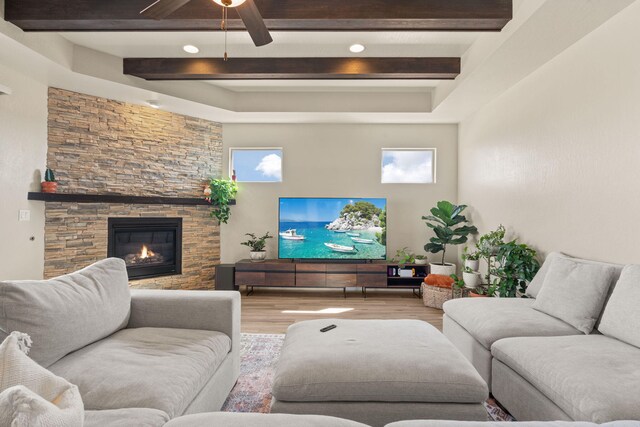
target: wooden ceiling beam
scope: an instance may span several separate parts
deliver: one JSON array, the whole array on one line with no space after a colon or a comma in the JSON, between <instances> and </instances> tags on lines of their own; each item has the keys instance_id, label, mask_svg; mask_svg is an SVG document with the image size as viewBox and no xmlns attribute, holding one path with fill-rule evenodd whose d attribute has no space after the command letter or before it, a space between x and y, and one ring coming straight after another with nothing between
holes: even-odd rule
<instances>
[{"instance_id":1,"label":"wooden ceiling beam","mask_svg":"<svg viewBox=\"0 0 640 427\"><path fill-rule=\"evenodd\" d=\"M408 31L417 30L456 31L500 31L512 18L512 0L276 0L255 0L270 31ZM178 10L167 19L157 20L143 18L139 12L154 1L148 0L5 0L5 19L26 31L185 31L218 30L222 9L210 0L194 0ZM244 26L236 14L232 12L228 25L230 30L244 30Z\"/></svg>"},{"instance_id":2,"label":"wooden ceiling beam","mask_svg":"<svg viewBox=\"0 0 640 427\"><path fill-rule=\"evenodd\" d=\"M220 58L125 58L123 62L124 73L148 80L256 80L267 79L271 80L286 79L337 80L360 79L455 79L460 72L460 58L232 58L226 62Z\"/></svg>"}]
</instances>

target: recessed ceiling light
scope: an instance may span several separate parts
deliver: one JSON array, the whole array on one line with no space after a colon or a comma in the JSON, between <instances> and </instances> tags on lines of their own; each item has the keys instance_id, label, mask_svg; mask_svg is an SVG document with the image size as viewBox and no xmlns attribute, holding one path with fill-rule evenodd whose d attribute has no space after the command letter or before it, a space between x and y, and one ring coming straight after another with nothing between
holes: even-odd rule
<instances>
[{"instance_id":1,"label":"recessed ceiling light","mask_svg":"<svg viewBox=\"0 0 640 427\"><path fill-rule=\"evenodd\" d=\"M360 44L354 44L350 46L350 51L353 53L360 53L364 51L366 49L364 45Z\"/></svg>"},{"instance_id":2,"label":"recessed ceiling light","mask_svg":"<svg viewBox=\"0 0 640 427\"><path fill-rule=\"evenodd\" d=\"M195 54L199 53L199 48L193 45L186 45L182 47L184 51L191 54Z\"/></svg>"},{"instance_id":3,"label":"recessed ceiling light","mask_svg":"<svg viewBox=\"0 0 640 427\"><path fill-rule=\"evenodd\" d=\"M149 100L144 102L150 107L155 109L159 109L160 107L160 105L158 101L154 100Z\"/></svg>"}]
</instances>

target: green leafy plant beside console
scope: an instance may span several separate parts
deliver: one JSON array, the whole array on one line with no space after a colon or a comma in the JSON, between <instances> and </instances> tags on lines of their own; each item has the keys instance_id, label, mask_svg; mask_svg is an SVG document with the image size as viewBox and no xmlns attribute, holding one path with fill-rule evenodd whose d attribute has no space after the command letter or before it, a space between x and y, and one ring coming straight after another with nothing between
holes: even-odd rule
<instances>
[{"instance_id":1,"label":"green leafy plant beside console","mask_svg":"<svg viewBox=\"0 0 640 427\"><path fill-rule=\"evenodd\" d=\"M265 250L267 238L268 239L274 238L267 232L264 236L258 237L253 233L246 233L245 235L251 238L246 241L241 243L241 245L248 246L252 252L262 252Z\"/></svg>"},{"instance_id":2,"label":"green leafy plant beside console","mask_svg":"<svg viewBox=\"0 0 640 427\"><path fill-rule=\"evenodd\" d=\"M452 245L459 245L468 241L468 235L477 233L477 227L468 225L468 219L461 213L468 207L465 205L455 205L447 201L439 201L437 206L431 209L431 215L421 217L435 234L425 246L425 251L436 254L442 252L442 257L440 265L445 265L445 258L447 246Z\"/></svg>"},{"instance_id":3,"label":"green leafy plant beside console","mask_svg":"<svg viewBox=\"0 0 640 427\"><path fill-rule=\"evenodd\" d=\"M415 262L415 255L408 247L404 247L404 248L397 250L395 257L390 261L399 263L399 265L412 264Z\"/></svg>"},{"instance_id":4,"label":"green leafy plant beside console","mask_svg":"<svg viewBox=\"0 0 640 427\"><path fill-rule=\"evenodd\" d=\"M540 264L538 260L536 251L525 244L518 244L516 240L502 244L498 249L495 256L497 263L492 269L492 273L496 278L493 283L497 286L496 292L502 297L515 297L519 294L524 294L528 285L540 268Z\"/></svg>"},{"instance_id":5,"label":"green leafy plant beside console","mask_svg":"<svg viewBox=\"0 0 640 427\"><path fill-rule=\"evenodd\" d=\"M232 200L236 197L238 191L238 187L236 182L229 179L211 179L209 185L211 190L210 201L213 206L211 216L217 218L220 223L227 223L230 217L231 211L229 205Z\"/></svg>"}]
</instances>

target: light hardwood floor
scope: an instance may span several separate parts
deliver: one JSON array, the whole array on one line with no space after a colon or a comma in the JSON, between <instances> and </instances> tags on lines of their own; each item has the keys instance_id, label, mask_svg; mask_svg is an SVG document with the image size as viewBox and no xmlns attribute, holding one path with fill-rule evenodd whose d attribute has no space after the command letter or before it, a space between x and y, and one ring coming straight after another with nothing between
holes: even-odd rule
<instances>
[{"instance_id":1,"label":"light hardwood floor","mask_svg":"<svg viewBox=\"0 0 640 427\"><path fill-rule=\"evenodd\" d=\"M300 290L256 289L254 294L247 296L243 287L242 292L242 332L247 333L281 334L286 332L288 326L299 321L315 319L417 319L427 321L441 330L443 311L424 307L422 299L414 296L411 291L403 291L369 290L366 300L359 290L348 291L346 300L341 289L331 290Z\"/></svg>"}]
</instances>

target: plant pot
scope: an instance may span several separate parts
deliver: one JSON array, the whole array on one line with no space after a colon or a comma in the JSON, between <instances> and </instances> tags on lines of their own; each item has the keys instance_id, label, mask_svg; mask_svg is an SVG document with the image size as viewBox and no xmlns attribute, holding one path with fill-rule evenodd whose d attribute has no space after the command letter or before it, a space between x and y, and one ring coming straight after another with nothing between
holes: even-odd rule
<instances>
[{"instance_id":1,"label":"plant pot","mask_svg":"<svg viewBox=\"0 0 640 427\"><path fill-rule=\"evenodd\" d=\"M456 274L456 265L454 264L449 264L445 263L444 265L440 264L431 263L430 266L430 274L435 274L449 276L453 274Z\"/></svg>"},{"instance_id":2,"label":"plant pot","mask_svg":"<svg viewBox=\"0 0 640 427\"><path fill-rule=\"evenodd\" d=\"M474 271L474 272L479 270L479 260L465 260L465 268L468 268Z\"/></svg>"},{"instance_id":3,"label":"plant pot","mask_svg":"<svg viewBox=\"0 0 640 427\"><path fill-rule=\"evenodd\" d=\"M253 252L250 252L250 260L253 262L264 262L266 259L266 251L255 252L251 251Z\"/></svg>"},{"instance_id":4,"label":"plant pot","mask_svg":"<svg viewBox=\"0 0 640 427\"><path fill-rule=\"evenodd\" d=\"M57 191L58 183L56 182L51 182L43 181L41 184L41 192L46 193L56 193Z\"/></svg>"},{"instance_id":5,"label":"plant pot","mask_svg":"<svg viewBox=\"0 0 640 427\"><path fill-rule=\"evenodd\" d=\"M474 289L476 288L481 284L482 278L481 274L477 272L472 273L464 272L463 275L463 279L466 287L470 289Z\"/></svg>"},{"instance_id":6,"label":"plant pot","mask_svg":"<svg viewBox=\"0 0 640 427\"><path fill-rule=\"evenodd\" d=\"M469 295L470 297L475 298L486 298L489 296L485 295L482 295L474 292L470 292Z\"/></svg>"},{"instance_id":7,"label":"plant pot","mask_svg":"<svg viewBox=\"0 0 640 427\"><path fill-rule=\"evenodd\" d=\"M427 265L428 261L425 257L424 259L415 259L415 265Z\"/></svg>"}]
</instances>

